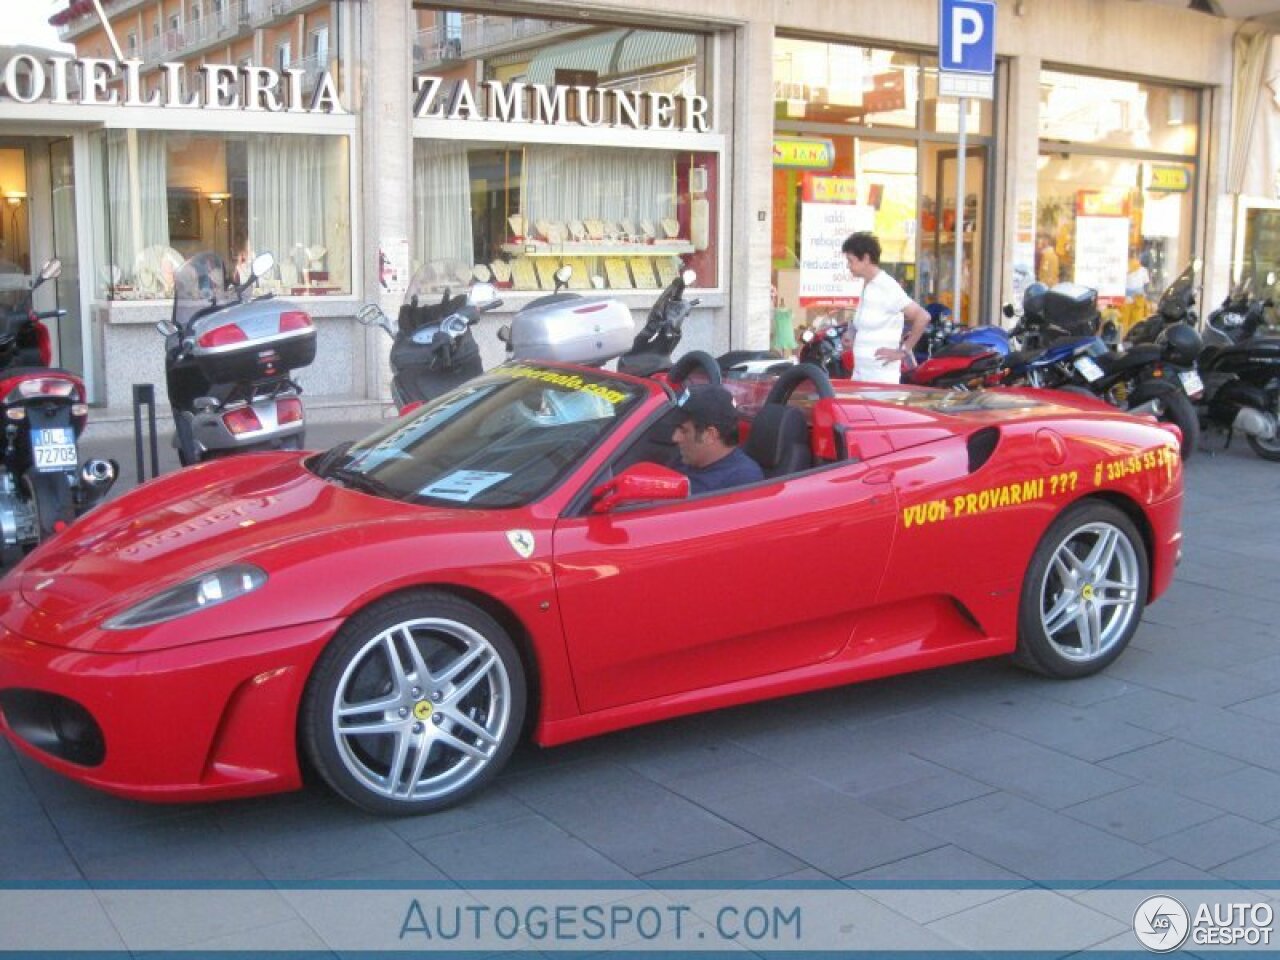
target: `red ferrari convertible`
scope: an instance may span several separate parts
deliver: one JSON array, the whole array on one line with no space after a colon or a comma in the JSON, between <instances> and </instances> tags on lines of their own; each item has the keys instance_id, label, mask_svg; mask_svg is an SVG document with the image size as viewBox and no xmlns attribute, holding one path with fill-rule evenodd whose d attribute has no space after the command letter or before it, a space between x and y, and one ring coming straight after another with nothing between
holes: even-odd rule
<instances>
[{"instance_id":1,"label":"red ferrari convertible","mask_svg":"<svg viewBox=\"0 0 1280 960\"><path fill-rule=\"evenodd\" d=\"M0 582L0 727L19 750L71 778L117 794L158 801L230 797L298 788L304 759L344 798L378 813L413 814L450 806L495 776L523 735L547 746L677 715L984 657L1011 655L1026 667L1063 678L1092 674L1120 655L1137 628L1144 606L1168 587L1179 552L1182 478L1176 431L1104 407L1036 391L959 393L829 382L819 368L800 365L767 384L734 382L748 453L763 465L765 481L692 498L672 463L672 420L680 385L561 365L507 364L360 440L323 453L262 453L207 463L158 479L96 510L37 550ZM820 570L826 589L803 589Z\"/></svg>"}]
</instances>

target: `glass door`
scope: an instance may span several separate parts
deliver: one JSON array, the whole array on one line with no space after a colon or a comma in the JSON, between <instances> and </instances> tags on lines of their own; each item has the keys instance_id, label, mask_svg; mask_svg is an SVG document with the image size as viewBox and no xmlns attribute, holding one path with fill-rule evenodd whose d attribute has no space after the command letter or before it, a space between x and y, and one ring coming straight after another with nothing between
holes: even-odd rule
<instances>
[{"instance_id":1,"label":"glass door","mask_svg":"<svg viewBox=\"0 0 1280 960\"><path fill-rule=\"evenodd\" d=\"M57 307L66 310L66 316L51 322L55 351L54 364L78 372L84 373L80 291L80 271L76 214L73 154L73 142L69 137L49 141L49 152L54 250L62 265L62 273L56 284Z\"/></svg>"},{"instance_id":2,"label":"glass door","mask_svg":"<svg viewBox=\"0 0 1280 960\"><path fill-rule=\"evenodd\" d=\"M981 213L986 207L983 188L986 181L986 146L970 147L965 152L965 186L962 199L957 198L956 181L958 170L957 150L951 148L925 150L926 167L932 166L932 176L926 175L925 183L932 181L934 188L932 205L927 197L924 204L922 244L932 256L934 283L930 289L921 291L929 302L940 303L952 309L955 321L971 325L985 323L981 315L980 281L986 265L981 262L983 247ZM956 285L955 277L957 242L961 245L961 303L958 311L954 305ZM963 210L963 228L957 237L957 209Z\"/></svg>"}]
</instances>

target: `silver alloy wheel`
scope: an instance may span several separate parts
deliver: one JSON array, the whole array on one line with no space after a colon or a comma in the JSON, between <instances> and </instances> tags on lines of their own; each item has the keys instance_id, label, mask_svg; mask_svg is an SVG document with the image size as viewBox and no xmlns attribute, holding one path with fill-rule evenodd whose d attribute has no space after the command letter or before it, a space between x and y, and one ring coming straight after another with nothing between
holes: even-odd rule
<instances>
[{"instance_id":1,"label":"silver alloy wheel","mask_svg":"<svg viewBox=\"0 0 1280 960\"><path fill-rule=\"evenodd\" d=\"M1044 633L1053 649L1067 660L1084 664L1103 657L1126 635L1131 622L1141 608L1141 569L1134 545L1121 529L1108 522L1092 522L1075 529L1060 543L1046 569L1040 590L1040 618Z\"/></svg>"},{"instance_id":2,"label":"silver alloy wheel","mask_svg":"<svg viewBox=\"0 0 1280 960\"><path fill-rule=\"evenodd\" d=\"M369 639L349 661L338 682L330 712L333 737L345 769L370 792L394 800L428 800L449 796L484 771L503 741L510 723L512 704L510 678L499 654L483 634L453 619L421 618L398 623Z\"/></svg>"}]
</instances>

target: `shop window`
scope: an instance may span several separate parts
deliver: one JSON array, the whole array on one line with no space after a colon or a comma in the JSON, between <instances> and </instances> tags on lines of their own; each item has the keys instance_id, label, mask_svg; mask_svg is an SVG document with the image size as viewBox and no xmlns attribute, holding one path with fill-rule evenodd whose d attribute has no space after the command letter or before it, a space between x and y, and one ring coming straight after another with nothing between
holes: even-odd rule
<instances>
[{"instance_id":1,"label":"shop window","mask_svg":"<svg viewBox=\"0 0 1280 960\"><path fill-rule=\"evenodd\" d=\"M276 66L277 70L283 73L292 64L291 45L291 41L284 41L276 45Z\"/></svg>"},{"instance_id":2,"label":"shop window","mask_svg":"<svg viewBox=\"0 0 1280 960\"><path fill-rule=\"evenodd\" d=\"M659 289L686 266L697 273L697 287L717 285L718 155L688 151L568 146L545 144L514 145L421 141L415 144L414 179L415 222L414 263L429 289L455 288L474 279L492 280L514 291L551 290L554 273L563 263L573 267L572 287L632 290Z\"/></svg>"},{"instance_id":3,"label":"shop window","mask_svg":"<svg viewBox=\"0 0 1280 960\"><path fill-rule=\"evenodd\" d=\"M1190 88L1045 70L1041 74L1040 137L1034 274L1043 282L1071 281L1096 289L1106 318L1123 331L1152 312L1157 298L1190 262L1197 170L1195 154L1199 140L1199 94Z\"/></svg>"},{"instance_id":4,"label":"shop window","mask_svg":"<svg viewBox=\"0 0 1280 960\"><path fill-rule=\"evenodd\" d=\"M98 295L107 299L150 300L171 296L173 271L193 254L213 250L227 261L230 275L260 252L273 252L278 266L262 285L266 290L294 296L343 294L351 291L351 254L348 143L347 137L274 134L249 135L112 130L94 134L100 153L94 168L94 194L103 199L95 231Z\"/></svg>"},{"instance_id":5,"label":"shop window","mask_svg":"<svg viewBox=\"0 0 1280 960\"><path fill-rule=\"evenodd\" d=\"M1280 302L1280 203L1255 200L1241 206L1243 237L1237 246L1242 252L1242 257L1234 276L1238 283L1246 285L1253 296Z\"/></svg>"},{"instance_id":6,"label":"shop window","mask_svg":"<svg viewBox=\"0 0 1280 960\"><path fill-rule=\"evenodd\" d=\"M700 65L706 62L707 39L697 34L605 26L464 12L420 10L414 48L415 73L438 79L443 104L457 85L495 82L525 97L530 110L549 90L577 88L548 118L510 125L511 141L465 143L425 137L415 143L414 178L415 219L413 257L437 287L454 286L473 277L494 278L502 286L519 291L551 290L555 269L565 262L573 267L573 287L642 290L662 287L683 268L694 269L699 287L718 286L719 137L707 151L690 134L712 132L715 106L704 99ZM613 140L615 128L679 130L685 141L678 150L662 144L644 148ZM594 127L590 146L575 137L556 143L558 129L581 131L585 124ZM678 112L682 118L662 128L653 111L659 99L668 103L663 124ZM540 127L536 143L518 140L535 122ZM698 100L696 129L689 120L692 101ZM616 123L600 118L603 110L616 110ZM483 53L501 47L502 57L490 60Z\"/></svg>"},{"instance_id":7,"label":"shop window","mask_svg":"<svg viewBox=\"0 0 1280 960\"><path fill-rule=\"evenodd\" d=\"M774 47L774 95L776 116L780 119L824 123L845 123L874 127L916 127L921 72L919 55L884 49L784 38L777 38Z\"/></svg>"},{"instance_id":8,"label":"shop window","mask_svg":"<svg viewBox=\"0 0 1280 960\"><path fill-rule=\"evenodd\" d=\"M806 324L848 320L861 288L849 275L839 247L851 231L875 231L882 247L881 265L921 304L938 303L949 308L959 322L984 322L987 157L994 132L991 104L968 99L965 117L967 144L964 184L957 190L959 106L957 99L938 96L937 58L922 53L779 37L774 44L775 115L772 265L780 303ZM956 303L958 259L960 302Z\"/></svg>"},{"instance_id":9,"label":"shop window","mask_svg":"<svg viewBox=\"0 0 1280 960\"><path fill-rule=\"evenodd\" d=\"M1129 159L1055 153L1039 157L1036 275L1043 282L1071 281L1098 290L1100 305L1123 330L1150 314L1158 297L1190 261L1191 250L1194 168L1191 164L1150 163Z\"/></svg>"},{"instance_id":10,"label":"shop window","mask_svg":"<svg viewBox=\"0 0 1280 960\"><path fill-rule=\"evenodd\" d=\"M1195 89L1042 69L1040 76L1039 132L1041 139L1194 157L1198 147L1199 95Z\"/></svg>"}]
</instances>

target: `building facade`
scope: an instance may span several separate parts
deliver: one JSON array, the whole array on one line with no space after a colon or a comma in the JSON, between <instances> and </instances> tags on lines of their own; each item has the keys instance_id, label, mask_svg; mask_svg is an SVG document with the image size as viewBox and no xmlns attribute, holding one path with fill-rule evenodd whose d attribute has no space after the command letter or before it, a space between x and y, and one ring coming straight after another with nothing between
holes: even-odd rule
<instances>
[{"instance_id":1,"label":"building facade","mask_svg":"<svg viewBox=\"0 0 1280 960\"><path fill-rule=\"evenodd\" d=\"M884 263L918 299L953 309L966 322L989 321L1033 279L1089 284L1119 324L1138 319L1193 256L1204 258L1204 297L1212 302L1259 259L1245 251L1266 244L1268 202L1229 181L1233 152L1239 155L1239 42L1251 29L1238 21L1121 0L1018 0L998 4L994 97L962 100L940 93L937 0L904 0L892 9L833 0L637 0L622 6L548 0L511 9L381 0L102 0L120 48L118 56L88 0L73 0L53 18L75 55L6 49L0 75L0 259L27 273L56 252L67 267L52 296L69 311L56 333L61 363L85 371L98 404L123 412L135 382L163 383L161 340L153 324L166 315L173 270L192 252L213 248L233 265L271 249L279 266L263 287L305 305L321 331L317 363L298 374L314 406L357 409L386 400L386 337L354 322L358 305L374 300L392 313L409 290L429 297L478 279L497 283L505 305L476 331L488 364L504 355L495 330L508 313L550 287L556 266L574 266L573 284L622 298L641 320L659 288L680 269L693 268L699 302L682 346L716 351L770 343L773 286L798 323L839 316L856 298L837 251L848 229L875 229L885 248Z\"/></svg>"}]
</instances>

